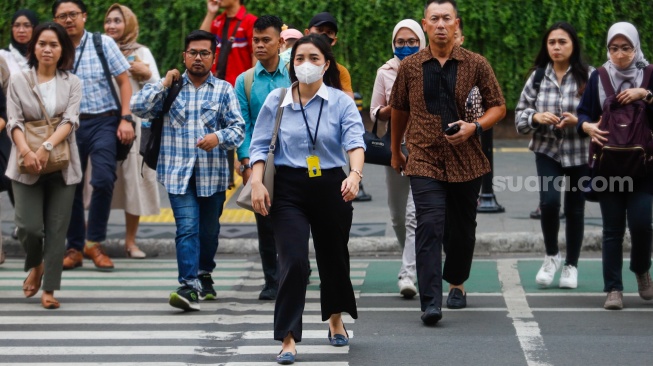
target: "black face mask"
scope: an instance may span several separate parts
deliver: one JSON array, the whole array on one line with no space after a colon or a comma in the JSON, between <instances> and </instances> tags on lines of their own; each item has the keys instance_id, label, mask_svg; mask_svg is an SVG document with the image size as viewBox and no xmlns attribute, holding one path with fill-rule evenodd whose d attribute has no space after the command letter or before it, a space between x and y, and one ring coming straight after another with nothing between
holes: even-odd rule
<instances>
[{"instance_id":1,"label":"black face mask","mask_svg":"<svg viewBox=\"0 0 653 366\"><path fill-rule=\"evenodd\" d=\"M327 35L328 34L323 33L321 34L320 34L325 40L329 45L333 45L333 43L335 40L335 38L332 38Z\"/></svg>"}]
</instances>

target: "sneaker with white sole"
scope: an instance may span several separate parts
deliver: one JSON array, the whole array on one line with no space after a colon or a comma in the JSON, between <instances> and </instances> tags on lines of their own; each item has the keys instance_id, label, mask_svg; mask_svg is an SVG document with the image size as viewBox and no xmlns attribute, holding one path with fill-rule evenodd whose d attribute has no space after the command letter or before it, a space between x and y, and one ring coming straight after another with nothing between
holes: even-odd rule
<instances>
[{"instance_id":1,"label":"sneaker with white sole","mask_svg":"<svg viewBox=\"0 0 653 366\"><path fill-rule=\"evenodd\" d=\"M413 298L417 293L417 291L416 287L414 283L410 277L401 277L398 281L399 292L404 298L409 299Z\"/></svg>"},{"instance_id":2,"label":"sneaker with white sole","mask_svg":"<svg viewBox=\"0 0 653 366\"><path fill-rule=\"evenodd\" d=\"M578 271L576 267L572 265L564 265L561 274L559 283L559 287L563 289L576 289L577 287Z\"/></svg>"},{"instance_id":3,"label":"sneaker with white sole","mask_svg":"<svg viewBox=\"0 0 653 366\"><path fill-rule=\"evenodd\" d=\"M647 300L653 300L653 286L651 277L648 271L641 274L636 274L639 295L642 299Z\"/></svg>"},{"instance_id":4,"label":"sneaker with white sole","mask_svg":"<svg viewBox=\"0 0 653 366\"><path fill-rule=\"evenodd\" d=\"M200 311L199 298L197 290L189 286L185 285L180 287L174 292L171 293L169 299L169 304L173 307L181 309L185 311Z\"/></svg>"},{"instance_id":5,"label":"sneaker with white sole","mask_svg":"<svg viewBox=\"0 0 653 366\"><path fill-rule=\"evenodd\" d=\"M546 255L543 263L541 267L536 276L536 283L541 286L548 287L552 282L556 273L560 267L561 263L561 258L559 252L557 255L553 256Z\"/></svg>"},{"instance_id":6,"label":"sneaker with white sole","mask_svg":"<svg viewBox=\"0 0 653 366\"><path fill-rule=\"evenodd\" d=\"M623 309L623 295L622 291L615 290L611 290L607 295L606 301L605 301L604 305L604 309L609 310L619 310Z\"/></svg>"}]
</instances>

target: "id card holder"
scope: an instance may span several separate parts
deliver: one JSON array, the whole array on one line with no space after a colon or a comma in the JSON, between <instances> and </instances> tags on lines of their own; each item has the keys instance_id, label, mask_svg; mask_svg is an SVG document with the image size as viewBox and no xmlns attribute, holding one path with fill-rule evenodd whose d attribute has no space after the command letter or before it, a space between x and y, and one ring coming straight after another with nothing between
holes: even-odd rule
<instances>
[{"instance_id":1,"label":"id card holder","mask_svg":"<svg viewBox=\"0 0 653 366\"><path fill-rule=\"evenodd\" d=\"M315 155L311 155L306 158L309 175L310 178L316 177L320 177L322 175L321 172L319 157Z\"/></svg>"}]
</instances>

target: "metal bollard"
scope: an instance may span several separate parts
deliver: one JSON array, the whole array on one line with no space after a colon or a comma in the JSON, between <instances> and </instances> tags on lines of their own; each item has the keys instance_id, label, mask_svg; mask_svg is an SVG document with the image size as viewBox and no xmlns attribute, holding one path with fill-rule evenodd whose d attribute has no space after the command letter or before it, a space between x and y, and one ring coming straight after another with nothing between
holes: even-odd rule
<instances>
[{"instance_id":1,"label":"metal bollard","mask_svg":"<svg viewBox=\"0 0 653 366\"><path fill-rule=\"evenodd\" d=\"M481 137L482 149L491 166L491 171L484 176L483 177L481 193L478 200L477 209L477 213L500 213L505 212L505 208L497 203L496 197L493 191L493 186L492 182L493 178L493 129L485 130Z\"/></svg>"}]
</instances>

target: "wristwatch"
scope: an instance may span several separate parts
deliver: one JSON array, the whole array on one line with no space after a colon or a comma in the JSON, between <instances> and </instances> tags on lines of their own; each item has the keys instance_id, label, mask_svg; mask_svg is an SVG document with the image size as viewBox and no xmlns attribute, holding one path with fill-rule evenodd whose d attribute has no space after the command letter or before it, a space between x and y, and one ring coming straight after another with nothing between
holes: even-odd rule
<instances>
[{"instance_id":1,"label":"wristwatch","mask_svg":"<svg viewBox=\"0 0 653 366\"><path fill-rule=\"evenodd\" d=\"M133 118L131 114L127 114L129 115L123 115L121 116L121 120L125 120L129 122L134 122Z\"/></svg>"},{"instance_id":2,"label":"wristwatch","mask_svg":"<svg viewBox=\"0 0 653 366\"><path fill-rule=\"evenodd\" d=\"M51 152L53 148L53 144L50 142L48 141L44 141L42 145L46 151Z\"/></svg>"},{"instance_id":3,"label":"wristwatch","mask_svg":"<svg viewBox=\"0 0 653 366\"><path fill-rule=\"evenodd\" d=\"M646 102L650 102L653 98L653 92L649 90L647 90L647 94L644 99Z\"/></svg>"},{"instance_id":4,"label":"wristwatch","mask_svg":"<svg viewBox=\"0 0 653 366\"><path fill-rule=\"evenodd\" d=\"M252 164L250 163L246 163L248 164L241 164L239 169L242 174L245 170L252 168Z\"/></svg>"},{"instance_id":5,"label":"wristwatch","mask_svg":"<svg viewBox=\"0 0 653 366\"><path fill-rule=\"evenodd\" d=\"M476 125L476 134L477 136L481 136L483 132L483 129L481 125L478 121L475 121L472 123Z\"/></svg>"}]
</instances>

